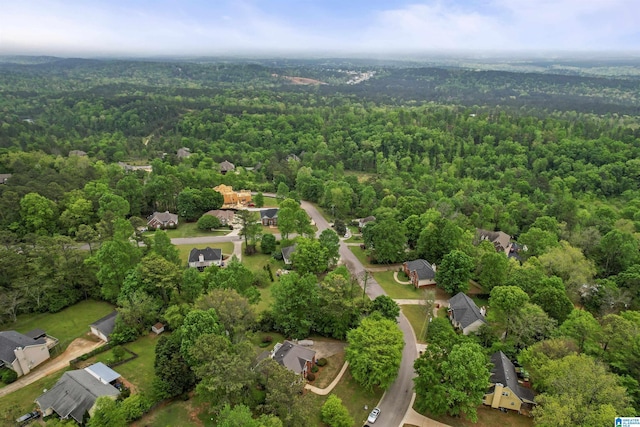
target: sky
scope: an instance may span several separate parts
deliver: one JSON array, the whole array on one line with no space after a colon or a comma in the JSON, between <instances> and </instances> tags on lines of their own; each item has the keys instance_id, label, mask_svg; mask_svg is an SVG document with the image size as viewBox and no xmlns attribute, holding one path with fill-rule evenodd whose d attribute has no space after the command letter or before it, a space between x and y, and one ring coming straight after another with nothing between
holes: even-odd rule
<instances>
[{"instance_id":1,"label":"sky","mask_svg":"<svg viewBox=\"0 0 640 427\"><path fill-rule=\"evenodd\" d=\"M320 0L0 0L0 54L45 55L92 57L101 56L143 56L272 55L345 55L356 54L394 55L428 53L483 52L548 52L561 51L640 52L640 0Z\"/></svg>"}]
</instances>

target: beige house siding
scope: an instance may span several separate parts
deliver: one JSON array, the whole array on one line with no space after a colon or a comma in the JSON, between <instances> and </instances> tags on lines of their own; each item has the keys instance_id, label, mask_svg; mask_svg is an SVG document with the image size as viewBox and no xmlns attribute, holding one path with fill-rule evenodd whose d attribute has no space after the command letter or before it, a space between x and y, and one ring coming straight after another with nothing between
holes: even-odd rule
<instances>
[{"instance_id":1,"label":"beige house siding","mask_svg":"<svg viewBox=\"0 0 640 427\"><path fill-rule=\"evenodd\" d=\"M102 340L106 342L110 341L109 340L108 337L103 334L103 333L93 326L91 326L91 333L98 337Z\"/></svg>"},{"instance_id":2,"label":"beige house siding","mask_svg":"<svg viewBox=\"0 0 640 427\"><path fill-rule=\"evenodd\" d=\"M473 332L477 331L477 330L485 323L480 320L477 320L463 329L462 328L463 334L464 335L468 335Z\"/></svg>"},{"instance_id":3,"label":"beige house siding","mask_svg":"<svg viewBox=\"0 0 640 427\"><path fill-rule=\"evenodd\" d=\"M50 358L50 355L46 344L37 344L39 345L28 346L23 348L19 347L14 350L17 359L12 363L12 367L18 376L26 375L34 368Z\"/></svg>"},{"instance_id":4,"label":"beige house siding","mask_svg":"<svg viewBox=\"0 0 640 427\"><path fill-rule=\"evenodd\" d=\"M522 401L518 397L509 387L505 387L497 383L493 393L485 395L483 402L486 405L496 409L499 408L503 408L518 411L520 411L522 405Z\"/></svg>"}]
</instances>

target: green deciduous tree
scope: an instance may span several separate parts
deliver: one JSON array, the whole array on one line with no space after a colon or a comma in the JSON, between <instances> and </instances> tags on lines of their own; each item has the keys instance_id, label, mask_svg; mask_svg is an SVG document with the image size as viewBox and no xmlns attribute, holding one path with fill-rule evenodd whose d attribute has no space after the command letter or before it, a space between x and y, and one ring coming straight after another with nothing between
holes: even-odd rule
<instances>
[{"instance_id":1,"label":"green deciduous tree","mask_svg":"<svg viewBox=\"0 0 640 427\"><path fill-rule=\"evenodd\" d=\"M363 230L363 237L366 245L372 257L379 263L395 263L404 260L405 254L406 236L406 232L403 225L394 219L382 219L368 224Z\"/></svg>"},{"instance_id":2,"label":"green deciduous tree","mask_svg":"<svg viewBox=\"0 0 640 427\"><path fill-rule=\"evenodd\" d=\"M490 373L487 367L487 359L481 346L474 343L467 343L455 344L450 350L432 342L414 364L417 376L414 380L415 384L417 408L421 411L427 411L436 415L448 414L452 416L458 416L463 413L473 422L477 422L477 408L482 402L489 380Z\"/></svg>"},{"instance_id":3,"label":"green deciduous tree","mask_svg":"<svg viewBox=\"0 0 640 427\"><path fill-rule=\"evenodd\" d=\"M350 415L347 408L343 404L341 399L334 394L330 394L321 409L321 418L324 423L331 427L352 427L354 423L353 419Z\"/></svg>"},{"instance_id":4,"label":"green deciduous tree","mask_svg":"<svg viewBox=\"0 0 640 427\"><path fill-rule=\"evenodd\" d=\"M505 338L508 336L512 329L513 320L525 303L529 303L529 297L521 288L514 286L500 286L492 289L489 303L493 313L492 315L504 325L505 329Z\"/></svg>"},{"instance_id":5,"label":"green deciduous tree","mask_svg":"<svg viewBox=\"0 0 640 427\"><path fill-rule=\"evenodd\" d=\"M404 346L403 335L395 321L373 315L362 320L359 327L350 331L347 335L348 345L345 356L350 365L351 374L358 383L370 391L375 386L387 389L396 378L402 357L402 350Z\"/></svg>"},{"instance_id":6,"label":"green deciduous tree","mask_svg":"<svg viewBox=\"0 0 640 427\"><path fill-rule=\"evenodd\" d=\"M282 423L279 419L272 415L261 415L258 419L254 418L250 408L244 405L237 405L232 408L229 404L224 405L217 418L216 427L282 427Z\"/></svg>"},{"instance_id":7,"label":"green deciduous tree","mask_svg":"<svg viewBox=\"0 0 640 427\"><path fill-rule=\"evenodd\" d=\"M253 197L253 201L256 207L261 208L264 206L264 197L263 193L259 192L254 196Z\"/></svg>"},{"instance_id":8,"label":"green deciduous tree","mask_svg":"<svg viewBox=\"0 0 640 427\"><path fill-rule=\"evenodd\" d=\"M240 340L255 326L256 320L256 315L248 300L233 289L213 289L205 295L203 295L195 302L195 307L202 310L213 309L216 311L219 321L224 328L232 342L236 342Z\"/></svg>"},{"instance_id":9,"label":"green deciduous tree","mask_svg":"<svg viewBox=\"0 0 640 427\"><path fill-rule=\"evenodd\" d=\"M608 372L605 367L587 355L569 355L561 359L551 361L540 370L541 377L545 378L541 390L544 392L536 397L537 406L533 410L534 417L537 425L548 427L566 427L578 425L588 427L598 427L610 424L616 416L631 416L636 412L630 405L629 399L617 376Z\"/></svg>"},{"instance_id":10,"label":"green deciduous tree","mask_svg":"<svg viewBox=\"0 0 640 427\"><path fill-rule=\"evenodd\" d=\"M237 214L242 227L239 233L240 236L244 236L245 240L245 252L249 255L255 253L255 246L258 238L261 236L262 232L261 224L257 222L258 218L257 213L249 210L240 210Z\"/></svg>"},{"instance_id":11,"label":"green deciduous tree","mask_svg":"<svg viewBox=\"0 0 640 427\"><path fill-rule=\"evenodd\" d=\"M308 273L319 274L327 270L328 264L328 250L317 240L313 239L299 238L295 250L291 255L291 260L293 266L299 274L304 275Z\"/></svg>"},{"instance_id":12,"label":"green deciduous tree","mask_svg":"<svg viewBox=\"0 0 640 427\"><path fill-rule=\"evenodd\" d=\"M196 309L191 311L186 315L182 325L179 330L181 340L180 351L185 359L190 365L194 365L194 361L191 355L190 350L194 345L198 338L206 334L220 334L224 333L224 328L220 325L215 309L201 310Z\"/></svg>"},{"instance_id":13,"label":"green deciduous tree","mask_svg":"<svg viewBox=\"0 0 640 427\"><path fill-rule=\"evenodd\" d=\"M324 229L321 233L318 238L320 245L326 250L328 262L330 267L334 266L337 262L340 256L339 254L340 242L338 235L333 230L329 229Z\"/></svg>"},{"instance_id":14,"label":"green deciduous tree","mask_svg":"<svg viewBox=\"0 0 640 427\"><path fill-rule=\"evenodd\" d=\"M490 292L493 287L504 285L507 278L509 266L509 260L503 252L498 252L494 251L482 255L478 264L477 273L478 281L485 292Z\"/></svg>"},{"instance_id":15,"label":"green deciduous tree","mask_svg":"<svg viewBox=\"0 0 640 427\"><path fill-rule=\"evenodd\" d=\"M123 427L127 426L125 415L120 409L117 403L113 398L106 396L101 396L96 399L94 412L87 424L88 427Z\"/></svg>"},{"instance_id":16,"label":"green deciduous tree","mask_svg":"<svg viewBox=\"0 0 640 427\"><path fill-rule=\"evenodd\" d=\"M318 292L317 279L314 275L310 274L301 277L296 272L281 276L280 281L274 284L271 289L274 300L272 306L272 312L276 326L280 330L287 336L291 336L294 338L306 338L309 334L313 323L310 313L313 313L318 303Z\"/></svg>"},{"instance_id":17,"label":"green deciduous tree","mask_svg":"<svg viewBox=\"0 0 640 427\"><path fill-rule=\"evenodd\" d=\"M599 340L601 332L601 327L592 314L586 311L573 309L565 321L560 327L560 333L575 340L580 351L587 351L593 354L597 353L597 341Z\"/></svg>"},{"instance_id":18,"label":"green deciduous tree","mask_svg":"<svg viewBox=\"0 0 640 427\"><path fill-rule=\"evenodd\" d=\"M267 233L262 236L260 247L262 253L270 255L271 254L275 251L277 244L277 242L275 236Z\"/></svg>"},{"instance_id":19,"label":"green deciduous tree","mask_svg":"<svg viewBox=\"0 0 640 427\"><path fill-rule=\"evenodd\" d=\"M469 288L469 280L471 277L471 273L475 266L472 258L462 251L454 250L444 256L436 272L436 279L437 286L444 290L451 295L461 292L466 292Z\"/></svg>"},{"instance_id":20,"label":"green deciduous tree","mask_svg":"<svg viewBox=\"0 0 640 427\"><path fill-rule=\"evenodd\" d=\"M57 218L57 208L55 203L37 193L32 192L25 195L20 201L20 212L26 231L44 235L50 234L54 231Z\"/></svg>"},{"instance_id":21,"label":"green deciduous tree","mask_svg":"<svg viewBox=\"0 0 640 427\"><path fill-rule=\"evenodd\" d=\"M181 263L179 252L175 245L171 241L171 240L166 232L162 230L158 230L154 232L152 248L153 252L159 255L166 260L176 265L180 265Z\"/></svg>"},{"instance_id":22,"label":"green deciduous tree","mask_svg":"<svg viewBox=\"0 0 640 427\"><path fill-rule=\"evenodd\" d=\"M222 226L220 219L212 215L205 214L198 219L197 224L198 229L208 231L219 228Z\"/></svg>"},{"instance_id":23,"label":"green deciduous tree","mask_svg":"<svg viewBox=\"0 0 640 427\"><path fill-rule=\"evenodd\" d=\"M370 310L380 313L383 317L391 320L395 320L399 316L400 312L400 308L398 304L390 297L386 295L380 295L374 299Z\"/></svg>"},{"instance_id":24,"label":"green deciduous tree","mask_svg":"<svg viewBox=\"0 0 640 427\"><path fill-rule=\"evenodd\" d=\"M182 355L181 350L181 337L179 333L172 333L174 334L161 336L155 348L155 356L154 367L155 375L153 387L156 395L162 399L181 395L192 389L195 384L195 376L191 369Z\"/></svg>"}]
</instances>

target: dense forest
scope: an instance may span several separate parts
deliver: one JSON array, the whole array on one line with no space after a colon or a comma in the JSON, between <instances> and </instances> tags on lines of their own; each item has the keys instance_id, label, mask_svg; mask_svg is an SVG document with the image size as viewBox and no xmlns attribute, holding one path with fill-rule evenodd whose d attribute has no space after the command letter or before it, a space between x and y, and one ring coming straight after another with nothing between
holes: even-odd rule
<instances>
[{"instance_id":1,"label":"dense forest","mask_svg":"<svg viewBox=\"0 0 640 427\"><path fill-rule=\"evenodd\" d=\"M159 318L178 329L204 321L214 303L197 299L216 288L232 288L249 303L257 302L252 286L267 279L238 266L197 276L183 269L163 232L149 238L135 232L151 212L195 210L192 220L220 203L209 189L224 184L317 203L343 222L375 214L376 222L365 228L364 238L372 261L383 264L423 258L443 267L444 273L464 269L496 306L491 325L474 340L488 354L499 349L530 367L533 383L544 395L540 407L553 408L560 395L544 376L597 363L606 368L617 403L603 398L600 417L587 421L571 418L578 425L598 425L598 420L640 407L640 168L640 78L630 73L612 77L563 72L522 73L498 70L337 61L131 61L36 58L30 60L13 58L0 63L0 174L12 174L0 188L0 315L8 328L19 313L58 311L84 298L101 298L120 306L119 339L130 340ZM340 308L341 318L324 325L333 314L326 310L300 331L286 327L301 319L283 319L276 307L261 319L250 320L301 338L311 332L343 339L372 308L355 304ZM483 245L473 246L475 228L507 232L524 249L516 262ZM194 361L205 356L185 353L186 361L172 361L174 369L188 369L191 377L160 396L178 395L203 378L206 366ZM285 280L313 290L316 282L302 271ZM463 344L438 329L445 353ZM448 279L447 292L465 291L465 279ZM331 290L345 285L340 272L324 279ZM120 162L152 165L152 172L126 170ZM283 75L313 79L324 84L295 85ZM218 164L226 159L236 165L235 173L221 174ZM545 425L555 414L552 409L535 414L540 425ZM236 404L243 400L239 388L224 403ZM576 353L584 358L562 367L559 362ZM358 84L349 83L354 73L372 73ZM176 155L182 146L191 150L188 159ZM539 325L535 333L524 333L523 327ZM310 252L322 250L303 240ZM182 345L174 339L163 350ZM284 425L300 421L297 414ZM278 408L264 413L280 416ZM132 243L131 235L146 246ZM307 272L324 273L325 267Z\"/></svg>"}]
</instances>

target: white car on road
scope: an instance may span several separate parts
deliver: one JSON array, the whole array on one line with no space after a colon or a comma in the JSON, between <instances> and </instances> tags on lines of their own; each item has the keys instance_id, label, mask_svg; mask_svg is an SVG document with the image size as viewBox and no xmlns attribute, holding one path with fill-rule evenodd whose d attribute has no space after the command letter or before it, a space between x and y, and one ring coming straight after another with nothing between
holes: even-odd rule
<instances>
[{"instance_id":1,"label":"white car on road","mask_svg":"<svg viewBox=\"0 0 640 427\"><path fill-rule=\"evenodd\" d=\"M376 407L371 412L368 417L367 422L371 423L375 423L380 413L380 409Z\"/></svg>"}]
</instances>

